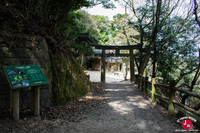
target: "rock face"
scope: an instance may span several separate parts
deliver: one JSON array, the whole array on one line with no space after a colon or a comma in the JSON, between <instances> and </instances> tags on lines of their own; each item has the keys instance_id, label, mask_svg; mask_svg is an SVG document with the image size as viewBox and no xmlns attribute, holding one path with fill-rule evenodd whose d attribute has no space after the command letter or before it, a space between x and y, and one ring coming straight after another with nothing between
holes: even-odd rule
<instances>
[{"instance_id":1,"label":"rock face","mask_svg":"<svg viewBox=\"0 0 200 133\"><path fill-rule=\"evenodd\" d=\"M66 103L66 102L77 98L87 93L88 88L91 86L90 82L79 65L76 61L77 60L69 55L58 50L52 51L48 49L48 45L45 39L37 36L18 35L20 36L4 37L0 37L0 107L4 106L9 107L9 95L10 91L9 86L6 80L2 70L2 66L21 65L39 65L44 74L48 78L49 84L41 87L40 97L41 101L41 106L50 106L54 104L58 104L57 105ZM20 90L20 105L30 105L31 101L31 97L30 88Z\"/></svg>"},{"instance_id":2,"label":"rock face","mask_svg":"<svg viewBox=\"0 0 200 133\"><path fill-rule=\"evenodd\" d=\"M59 50L57 50L53 52L50 52L50 57L52 69L53 84L52 91L53 97L52 97L54 104L59 105L64 104L68 101L74 100L79 97L84 95L88 92L86 91L91 88L91 82L90 82L80 66L77 62L73 55L69 53L69 54L64 53Z\"/></svg>"}]
</instances>

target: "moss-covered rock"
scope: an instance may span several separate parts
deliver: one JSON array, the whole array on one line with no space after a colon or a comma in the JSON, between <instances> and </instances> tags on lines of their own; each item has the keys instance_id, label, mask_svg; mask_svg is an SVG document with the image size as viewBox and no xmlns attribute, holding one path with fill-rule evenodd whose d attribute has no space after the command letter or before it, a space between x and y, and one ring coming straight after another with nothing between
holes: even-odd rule
<instances>
[{"instance_id":1,"label":"moss-covered rock","mask_svg":"<svg viewBox=\"0 0 200 133\"><path fill-rule=\"evenodd\" d=\"M80 66L74 57L67 54L59 50L57 50L49 54L50 55L52 68L53 83L52 96L52 102L57 105L61 105L64 104L69 101L77 99L77 98L86 94L88 89L90 89L91 85L90 81L88 79Z\"/></svg>"},{"instance_id":2,"label":"moss-covered rock","mask_svg":"<svg viewBox=\"0 0 200 133\"><path fill-rule=\"evenodd\" d=\"M46 42L46 39L42 38L42 37L23 34L17 34L12 37L5 35L3 39L0 35L0 77L3 76L2 70L2 66L11 65L39 65L44 74L47 78L49 82L49 86L41 86L41 104L44 106L51 106L52 104L59 105L64 104L69 101L77 99L77 98L86 94L88 89L90 89L91 85L90 81L88 79L80 66L75 58L71 53L72 52L66 53L62 52L62 50L50 47L51 45ZM0 85L2 90L3 84L7 84L6 80L1 82L2 78L0 78ZM9 94L9 89L8 85L4 87L7 94ZM26 104L25 102L31 100L27 100L22 104ZM7 98L9 98L9 95L6 95ZM2 96L0 92L0 97ZM20 96L23 98L25 96ZM51 99L51 103L50 100L48 100ZM1 101L0 104L1 107Z\"/></svg>"}]
</instances>

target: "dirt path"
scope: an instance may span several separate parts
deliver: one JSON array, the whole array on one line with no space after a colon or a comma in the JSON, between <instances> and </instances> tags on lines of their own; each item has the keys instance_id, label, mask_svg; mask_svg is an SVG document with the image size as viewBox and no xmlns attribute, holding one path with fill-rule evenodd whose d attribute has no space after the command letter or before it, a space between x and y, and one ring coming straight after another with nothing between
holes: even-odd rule
<instances>
[{"instance_id":1,"label":"dirt path","mask_svg":"<svg viewBox=\"0 0 200 133\"><path fill-rule=\"evenodd\" d=\"M144 98L139 90L134 85L129 83L128 81L116 83L106 83L101 85L105 88L106 93L104 95L107 99L106 103L91 109L88 113L82 114L85 117L77 122L64 123L58 126L51 130L51 132L56 132L79 133L160 133L173 133L177 129L181 129L180 125L176 124L174 118L169 118L166 110L159 106L152 104L149 100Z\"/></svg>"},{"instance_id":2,"label":"dirt path","mask_svg":"<svg viewBox=\"0 0 200 133\"><path fill-rule=\"evenodd\" d=\"M94 94L90 95L90 93L76 102L62 106L48 108L41 111L42 115L42 120L34 120L27 118L29 117L23 118L18 122L10 120L0 120L0 133L14 132L21 133L25 133L29 132L36 133L40 132L44 133L48 132L49 133L173 133L177 129L182 129L181 125L176 123L176 118L169 117L166 110L160 106L152 104L149 99L145 99L142 92L138 90L136 85L132 84L128 81L123 81L123 75L116 75L108 73L106 77L107 83L101 84L103 83L96 84L96 89ZM100 79L100 72L89 72L92 82L98 82ZM105 92L101 91L103 86Z\"/></svg>"}]
</instances>

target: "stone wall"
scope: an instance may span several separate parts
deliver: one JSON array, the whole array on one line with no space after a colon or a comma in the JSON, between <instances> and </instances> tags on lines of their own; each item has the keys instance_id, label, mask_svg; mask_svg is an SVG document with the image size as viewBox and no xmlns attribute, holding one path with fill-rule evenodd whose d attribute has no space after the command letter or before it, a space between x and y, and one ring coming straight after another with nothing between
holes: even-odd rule
<instances>
[{"instance_id":1,"label":"stone wall","mask_svg":"<svg viewBox=\"0 0 200 133\"><path fill-rule=\"evenodd\" d=\"M51 102L50 101L51 92L50 92L52 87L51 82L52 78L51 71L51 67L49 59L48 47L46 42L43 38L35 36L27 37L29 36L18 36L16 37L6 37L10 39L8 40L3 37L0 37L0 107L9 107L9 97L10 89L8 84L3 73L2 66L21 65L39 65L44 74L47 78L49 82L49 85L43 86L41 88L40 98L41 100L41 106L50 106ZM31 93L30 88L28 88L20 91L20 105L30 105L31 101Z\"/></svg>"}]
</instances>

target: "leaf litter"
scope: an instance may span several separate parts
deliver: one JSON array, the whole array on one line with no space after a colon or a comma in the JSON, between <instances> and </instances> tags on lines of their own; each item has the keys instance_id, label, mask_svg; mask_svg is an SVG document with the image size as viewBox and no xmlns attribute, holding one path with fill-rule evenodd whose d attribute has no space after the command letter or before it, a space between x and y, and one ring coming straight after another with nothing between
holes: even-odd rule
<instances>
[{"instance_id":1,"label":"leaf litter","mask_svg":"<svg viewBox=\"0 0 200 133\"><path fill-rule=\"evenodd\" d=\"M45 132L47 128L48 129L60 124L64 122L64 123L73 122L77 122L85 117L83 114L89 111L90 111L91 108L104 104L107 98L102 95L105 93L105 90L102 88L101 83L95 82L93 82L93 89L89 90L87 94L87 95L84 96L80 98L75 101L73 101L61 106L45 107L41 107L40 112L41 117L40 119L32 117L31 108L26 106L20 106L20 119L19 121L15 121L10 118L9 113L10 115L9 109L5 108L1 108L0 113L0 133L2 133L13 132L11 133L18 132L22 133L25 132Z\"/></svg>"}]
</instances>

